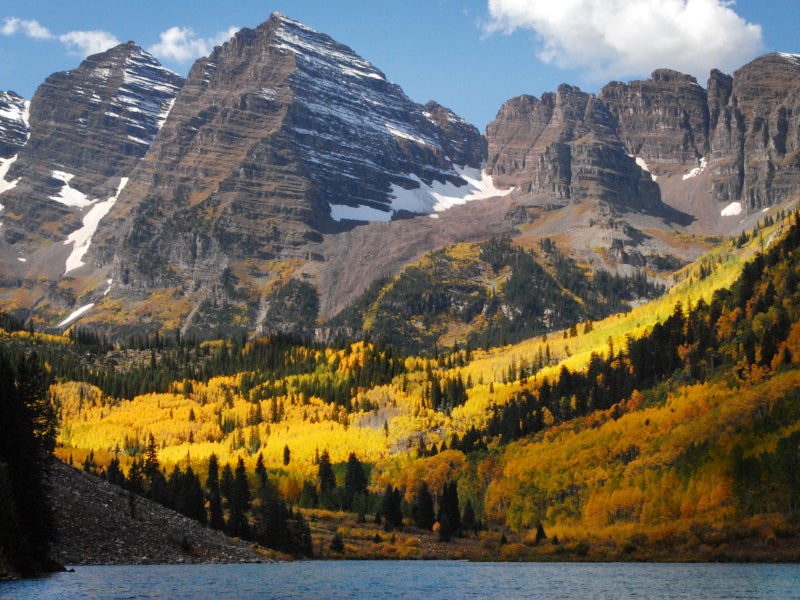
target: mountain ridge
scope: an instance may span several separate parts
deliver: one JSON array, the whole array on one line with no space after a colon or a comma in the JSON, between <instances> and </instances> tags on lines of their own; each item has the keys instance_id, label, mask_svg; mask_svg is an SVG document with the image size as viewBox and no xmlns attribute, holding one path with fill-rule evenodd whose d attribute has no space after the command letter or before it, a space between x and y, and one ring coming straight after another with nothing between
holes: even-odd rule
<instances>
[{"instance_id":1,"label":"mountain ridge","mask_svg":"<svg viewBox=\"0 0 800 600\"><path fill-rule=\"evenodd\" d=\"M62 113L48 140L39 138L45 94L69 78L51 77L32 103L32 139L5 166L0 235L5 300L19 317L58 329L76 322L120 335L139 330L177 329L193 335L263 331L298 326L273 312L271 298L287 285L306 290L318 308L302 315L306 329L323 326L377 278L398 273L404 265L448 244L509 234L530 248L550 236L563 251L591 267L629 275L644 267L653 281L668 282L671 268L695 259L714 241L684 235L735 234L757 222L758 211L792 202L800 188L795 167L794 91L800 83L796 56L767 54L729 75L713 71L705 90L690 76L666 69L656 70L648 81L611 82L595 95L564 83L556 92L508 100L483 135L443 106L414 104L374 66L329 37L277 13L255 29L245 29L193 65L187 80L160 97L141 94L130 106L160 106L152 136L125 134L132 156L122 147L104 170L53 163L46 147L73 143L58 132L75 125L77 117ZM134 51L131 42L88 61L80 76L109 71L103 57ZM74 158L104 156L96 140L85 138ZM21 198L30 194L40 197L38 215ZM103 215L89 210L101 202L110 204Z\"/></svg>"}]
</instances>

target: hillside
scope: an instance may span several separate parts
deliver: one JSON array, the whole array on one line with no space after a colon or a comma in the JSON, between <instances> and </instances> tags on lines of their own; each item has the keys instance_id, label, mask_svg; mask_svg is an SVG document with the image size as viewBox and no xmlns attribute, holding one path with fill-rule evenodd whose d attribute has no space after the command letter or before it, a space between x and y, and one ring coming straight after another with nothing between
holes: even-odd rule
<instances>
[{"instance_id":1,"label":"hillside","mask_svg":"<svg viewBox=\"0 0 800 600\"><path fill-rule=\"evenodd\" d=\"M340 511L341 535L363 536L360 516L383 514L397 502L400 532L418 522L423 482L441 512L449 484L457 486L456 505L464 512L468 503L496 556L501 532L521 545L502 550L505 557L655 558L721 560L795 560L798 556L797 459L800 305L797 270L800 224L797 214L766 218L758 229L684 269L668 294L628 312L503 347L484 349L456 345L434 357L403 356L389 347L363 342L326 346L284 337L197 344L183 339L139 339L139 347L125 350L77 330L68 339L18 332L4 339L15 348L36 348L57 378L50 393L60 418L58 456L89 471L108 473L115 460L123 482L156 452L165 482L191 470L205 481L211 455L230 470L239 462L254 495L253 518L276 497L302 510L319 539L331 539L330 529L318 529L322 509ZM349 496L357 469L363 469L363 496ZM537 544L540 525L554 544ZM332 466L332 477L323 475L323 464ZM205 483L206 500L214 496Z\"/></svg>"},{"instance_id":2,"label":"hillside","mask_svg":"<svg viewBox=\"0 0 800 600\"><path fill-rule=\"evenodd\" d=\"M133 497L120 488L54 460L50 476L51 496L55 511L57 537L52 552L53 559L63 565L112 564L155 564L209 562L270 562L271 558L251 544L232 539L222 533L203 527L195 521L141 497Z\"/></svg>"}]
</instances>

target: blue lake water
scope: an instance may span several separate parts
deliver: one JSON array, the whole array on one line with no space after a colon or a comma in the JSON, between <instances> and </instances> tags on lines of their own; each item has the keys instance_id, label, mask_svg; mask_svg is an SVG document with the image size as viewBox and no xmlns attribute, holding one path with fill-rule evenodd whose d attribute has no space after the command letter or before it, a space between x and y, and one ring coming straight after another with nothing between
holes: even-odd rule
<instances>
[{"instance_id":1,"label":"blue lake water","mask_svg":"<svg viewBox=\"0 0 800 600\"><path fill-rule=\"evenodd\" d=\"M60 573L34 580L0 583L1 599L74 600L194 599L201 600L395 598L428 600L475 598L594 599L800 599L800 565L745 564L495 563L388 561L319 561L276 564L118 566L75 567L75 573Z\"/></svg>"}]
</instances>

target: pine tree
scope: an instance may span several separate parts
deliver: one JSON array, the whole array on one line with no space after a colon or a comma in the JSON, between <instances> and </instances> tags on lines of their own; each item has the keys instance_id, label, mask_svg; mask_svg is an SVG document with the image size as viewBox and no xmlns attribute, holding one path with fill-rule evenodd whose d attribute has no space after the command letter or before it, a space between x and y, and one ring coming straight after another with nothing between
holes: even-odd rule
<instances>
[{"instance_id":1,"label":"pine tree","mask_svg":"<svg viewBox=\"0 0 800 600\"><path fill-rule=\"evenodd\" d=\"M159 471L160 467L156 442L152 433L149 434L149 435L145 453L144 472L145 476L152 481L154 474Z\"/></svg>"},{"instance_id":2,"label":"pine tree","mask_svg":"<svg viewBox=\"0 0 800 600\"><path fill-rule=\"evenodd\" d=\"M209 503L209 526L214 529L220 530L224 529L224 520L221 502L221 496L218 471L218 459L214 453L209 457L208 474L206 482L206 487Z\"/></svg>"},{"instance_id":3,"label":"pine tree","mask_svg":"<svg viewBox=\"0 0 800 600\"><path fill-rule=\"evenodd\" d=\"M283 462L284 466L288 466L290 462L291 458L291 453L290 449L287 444L284 448L283 451Z\"/></svg>"},{"instance_id":4,"label":"pine tree","mask_svg":"<svg viewBox=\"0 0 800 600\"><path fill-rule=\"evenodd\" d=\"M347 469L345 475L343 505L343 510L351 510L353 506L353 502L355 497L360 494L365 496L367 492L367 480L361 463L352 451L348 458Z\"/></svg>"},{"instance_id":5,"label":"pine tree","mask_svg":"<svg viewBox=\"0 0 800 600\"><path fill-rule=\"evenodd\" d=\"M231 535L246 538L249 536L250 530L247 515L251 503L250 490L245 467L243 459L240 456L235 470L232 493L231 492L228 526L228 531Z\"/></svg>"},{"instance_id":6,"label":"pine tree","mask_svg":"<svg viewBox=\"0 0 800 600\"><path fill-rule=\"evenodd\" d=\"M317 480L319 484L320 490L323 494L333 491L336 486L336 478L331 464L329 455L327 450L324 450L319 459Z\"/></svg>"},{"instance_id":7,"label":"pine tree","mask_svg":"<svg viewBox=\"0 0 800 600\"><path fill-rule=\"evenodd\" d=\"M439 536L442 541L449 541L453 536L460 535L461 525L457 486L457 481L445 482L440 501L440 505L437 517L440 526L439 531Z\"/></svg>"},{"instance_id":8,"label":"pine tree","mask_svg":"<svg viewBox=\"0 0 800 600\"><path fill-rule=\"evenodd\" d=\"M403 517L401 508L402 496L399 490L396 490L388 483L381 504L381 512L384 523L384 530L391 531L395 528L401 528L403 524Z\"/></svg>"},{"instance_id":9,"label":"pine tree","mask_svg":"<svg viewBox=\"0 0 800 600\"><path fill-rule=\"evenodd\" d=\"M461 528L465 533L470 530L475 531L478 529L474 509L471 500L467 499L463 513L461 517Z\"/></svg>"},{"instance_id":10,"label":"pine tree","mask_svg":"<svg viewBox=\"0 0 800 600\"><path fill-rule=\"evenodd\" d=\"M0 529L4 531L0 549L19 571L31 573L38 571L47 563L50 539L54 530L52 511L47 492L46 475L48 460L55 443L55 423L52 408L47 398L48 376L35 354L23 357L13 362L0 352L0 465L5 466L1 493L6 499L5 504L13 504L13 513L3 513L0 517L5 523Z\"/></svg>"},{"instance_id":11,"label":"pine tree","mask_svg":"<svg viewBox=\"0 0 800 600\"><path fill-rule=\"evenodd\" d=\"M227 462L221 471L220 480L220 489L221 497L224 499L226 506L229 506L232 498L234 486L234 479L233 472L229 464Z\"/></svg>"},{"instance_id":12,"label":"pine tree","mask_svg":"<svg viewBox=\"0 0 800 600\"><path fill-rule=\"evenodd\" d=\"M263 459L262 453L259 453L256 464L255 468L255 472L259 480L259 484L261 488L265 488L268 483L268 477L266 468Z\"/></svg>"},{"instance_id":13,"label":"pine tree","mask_svg":"<svg viewBox=\"0 0 800 600\"><path fill-rule=\"evenodd\" d=\"M412 508L412 517L416 526L427 531L431 530L436 520L435 515L433 498L426 483L423 480L420 484L416 499Z\"/></svg>"},{"instance_id":14,"label":"pine tree","mask_svg":"<svg viewBox=\"0 0 800 600\"><path fill-rule=\"evenodd\" d=\"M125 477L120 468L120 460L115 456L110 462L106 470L106 480L110 483L122 487L125 481Z\"/></svg>"}]
</instances>

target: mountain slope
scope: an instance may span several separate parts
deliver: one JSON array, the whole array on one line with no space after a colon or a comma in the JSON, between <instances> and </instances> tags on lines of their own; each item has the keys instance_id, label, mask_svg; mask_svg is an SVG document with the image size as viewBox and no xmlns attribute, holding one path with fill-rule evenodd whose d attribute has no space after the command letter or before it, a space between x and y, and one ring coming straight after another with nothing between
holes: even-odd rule
<instances>
[{"instance_id":1,"label":"mountain slope","mask_svg":"<svg viewBox=\"0 0 800 600\"><path fill-rule=\"evenodd\" d=\"M85 263L85 256L98 223L110 209L125 184L127 174L147 151L161 125L183 79L160 66L155 59L133 43L129 42L88 58L72 71L53 74L37 89L28 111L23 112L30 127L30 138L5 165L1 182L3 211L0 232L0 277L4 283L3 298L9 308L27 315L33 306L39 306L37 319L56 321L58 313L73 306L76 296L100 286L105 274L92 270L90 284L71 282L73 272Z\"/></svg>"}]
</instances>

